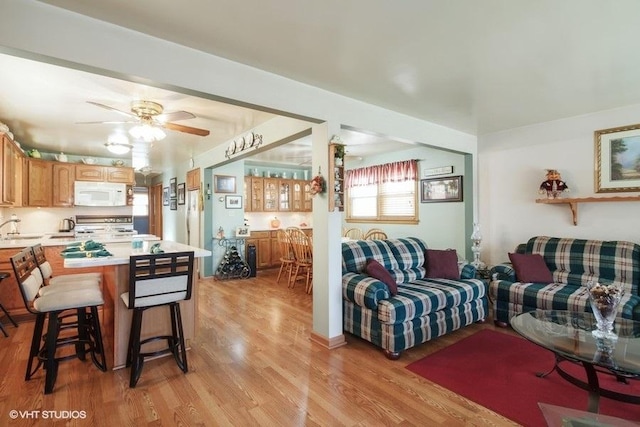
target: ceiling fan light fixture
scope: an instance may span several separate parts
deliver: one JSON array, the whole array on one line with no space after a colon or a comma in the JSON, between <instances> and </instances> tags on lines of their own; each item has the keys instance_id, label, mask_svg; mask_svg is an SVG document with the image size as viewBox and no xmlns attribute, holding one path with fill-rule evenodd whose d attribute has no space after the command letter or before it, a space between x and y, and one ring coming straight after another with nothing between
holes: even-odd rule
<instances>
[{"instance_id":1,"label":"ceiling fan light fixture","mask_svg":"<svg viewBox=\"0 0 640 427\"><path fill-rule=\"evenodd\" d=\"M120 143L114 142L109 142L105 143L105 145L110 152L114 154L120 155L128 153L131 149L133 147L129 144Z\"/></svg>"},{"instance_id":2,"label":"ceiling fan light fixture","mask_svg":"<svg viewBox=\"0 0 640 427\"><path fill-rule=\"evenodd\" d=\"M134 139L139 140L146 142L152 142L161 140L165 138L166 134L161 128L145 123L143 123L132 127L129 131L129 133Z\"/></svg>"}]
</instances>

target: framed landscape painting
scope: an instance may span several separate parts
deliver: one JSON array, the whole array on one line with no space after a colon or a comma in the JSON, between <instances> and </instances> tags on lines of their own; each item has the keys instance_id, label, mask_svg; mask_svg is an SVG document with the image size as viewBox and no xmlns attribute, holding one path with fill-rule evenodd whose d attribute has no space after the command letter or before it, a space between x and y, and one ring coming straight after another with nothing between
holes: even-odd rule
<instances>
[{"instance_id":1,"label":"framed landscape painting","mask_svg":"<svg viewBox=\"0 0 640 427\"><path fill-rule=\"evenodd\" d=\"M451 176L453 177L426 179L421 180L421 203L436 202L461 202L463 199L462 176Z\"/></svg>"},{"instance_id":2,"label":"framed landscape painting","mask_svg":"<svg viewBox=\"0 0 640 427\"><path fill-rule=\"evenodd\" d=\"M630 192L640 191L640 124L595 131L594 137L595 141L595 189L596 193L615 192Z\"/></svg>"}]
</instances>

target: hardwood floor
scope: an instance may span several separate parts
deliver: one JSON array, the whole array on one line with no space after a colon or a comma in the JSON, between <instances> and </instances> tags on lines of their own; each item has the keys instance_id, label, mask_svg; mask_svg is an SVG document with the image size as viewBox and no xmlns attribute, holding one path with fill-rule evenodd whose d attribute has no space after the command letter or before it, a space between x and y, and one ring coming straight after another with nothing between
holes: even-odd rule
<instances>
[{"instance_id":1,"label":"hardwood floor","mask_svg":"<svg viewBox=\"0 0 640 427\"><path fill-rule=\"evenodd\" d=\"M472 334L482 328L494 328L492 321L473 325L405 352L397 362L386 359L380 350L364 341L347 334L347 345L334 350L327 350L310 341L312 296L305 293L302 284L289 290L284 282L275 284L277 270L259 273L257 278L222 282L207 278L199 283L200 313L199 330L188 354L189 372L183 375L171 357L146 362L137 389L128 388L128 370L101 372L88 361L73 360L61 363L54 393L43 395L44 376L42 370L30 381L23 380L33 323L21 323L18 329L8 325L9 338L0 337L0 425L17 426L35 425L108 426L174 425L195 426L357 426L400 425L493 426L516 425L510 421L422 378L405 369L406 365ZM11 418L11 410L19 411L15 420Z\"/></svg>"}]
</instances>

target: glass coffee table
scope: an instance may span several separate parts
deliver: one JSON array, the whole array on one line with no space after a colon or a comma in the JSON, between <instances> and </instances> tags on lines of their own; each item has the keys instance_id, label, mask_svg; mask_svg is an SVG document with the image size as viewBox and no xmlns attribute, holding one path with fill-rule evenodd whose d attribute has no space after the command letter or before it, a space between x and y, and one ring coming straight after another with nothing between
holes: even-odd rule
<instances>
[{"instance_id":1,"label":"glass coffee table","mask_svg":"<svg viewBox=\"0 0 640 427\"><path fill-rule=\"evenodd\" d=\"M598 374L615 375L619 381L640 378L640 322L616 319L614 331L619 337L615 340L595 338L590 332L596 328L595 316L588 312L576 312L552 310L537 310L516 315L511 319L510 323L514 330L530 341L555 353L556 361L552 371L538 375L543 377L556 370L561 377L575 385L589 391L588 411L597 413L601 396L629 403L640 404L640 396L626 394L599 387ZM585 368L587 383L573 376L560 366L564 363L579 363Z\"/></svg>"}]
</instances>

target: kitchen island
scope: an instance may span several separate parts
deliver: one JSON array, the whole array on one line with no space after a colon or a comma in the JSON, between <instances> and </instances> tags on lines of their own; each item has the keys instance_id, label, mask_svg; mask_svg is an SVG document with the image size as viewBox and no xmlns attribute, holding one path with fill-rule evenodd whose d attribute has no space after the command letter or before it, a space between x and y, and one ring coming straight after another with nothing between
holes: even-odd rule
<instances>
[{"instance_id":1,"label":"kitchen island","mask_svg":"<svg viewBox=\"0 0 640 427\"><path fill-rule=\"evenodd\" d=\"M125 367L132 313L121 300L120 295L128 291L129 273L129 259L132 254L131 242L118 242L104 243L105 248L114 256L91 258L72 258L64 259L64 268L69 269L91 269L102 268L103 278L103 294L105 302L102 311L101 323L104 343L107 350L107 364L114 369ZM144 241L141 253L149 253L149 249L154 243L159 243L162 250L166 253L188 251L193 251L196 258L194 262L194 288L191 299L180 303L184 330L187 348L196 332L197 322L197 284L199 268L199 258L210 256L211 252L207 250L169 241ZM171 326L169 310L159 309L150 309L144 316L142 335L143 339L150 336L166 335ZM162 347L165 342L157 342L157 346Z\"/></svg>"}]
</instances>

